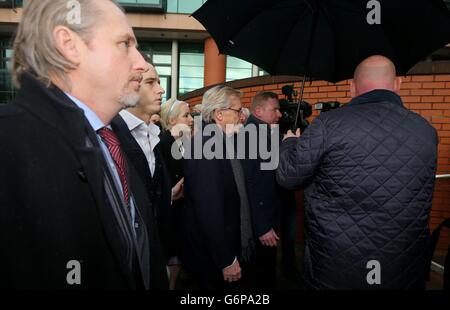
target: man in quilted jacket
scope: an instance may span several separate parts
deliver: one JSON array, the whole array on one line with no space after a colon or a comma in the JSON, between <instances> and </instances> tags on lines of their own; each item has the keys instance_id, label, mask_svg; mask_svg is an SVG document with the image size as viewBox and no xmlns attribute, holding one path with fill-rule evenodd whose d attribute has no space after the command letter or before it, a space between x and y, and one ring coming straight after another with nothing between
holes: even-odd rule
<instances>
[{"instance_id":1,"label":"man in quilted jacket","mask_svg":"<svg viewBox=\"0 0 450 310\"><path fill-rule=\"evenodd\" d=\"M363 61L356 69L351 86L352 101L342 108L323 113L315 119L303 135L288 132L280 150L280 163L277 173L278 182L287 189L305 187L305 244L304 275L306 287L314 289L420 289L425 287L426 251L429 240L428 222L435 179L438 137L434 128L422 117L404 107L401 98L397 95L402 81L396 77L395 66L390 60L382 56L371 56Z\"/></svg>"}]
</instances>

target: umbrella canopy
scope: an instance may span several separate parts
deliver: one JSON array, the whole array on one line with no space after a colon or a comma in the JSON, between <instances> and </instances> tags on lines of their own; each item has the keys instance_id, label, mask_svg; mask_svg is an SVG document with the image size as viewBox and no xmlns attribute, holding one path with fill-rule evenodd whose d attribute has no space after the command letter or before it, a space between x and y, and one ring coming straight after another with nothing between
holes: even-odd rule
<instances>
[{"instance_id":1,"label":"umbrella canopy","mask_svg":"<svg viewBox=\"0 0 450 310\"><path fill-rule=\"evenodd\" d=\"M237 57L250 62L264 69L274 75L306 75L313 78L335 82L352 77L354 69L363 59L376 54L383 55L391 59L395 64L399 75L403 75L419 61L423 60L434 51L450 42L450 13L442 0L381 0L377 1L361 0L209 0L192 15L200 21L215 40L221 53ZM380 24L370 24L367 19L371 20L379 18ZM376 3L379 3L380 10L378 15Z\"/></svg>"}]
</instances>

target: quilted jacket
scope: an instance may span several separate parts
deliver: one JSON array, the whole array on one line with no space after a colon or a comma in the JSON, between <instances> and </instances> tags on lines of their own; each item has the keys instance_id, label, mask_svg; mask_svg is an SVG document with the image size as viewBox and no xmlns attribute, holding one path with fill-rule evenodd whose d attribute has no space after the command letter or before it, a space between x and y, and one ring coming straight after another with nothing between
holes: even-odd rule
<instances>
[{"instance_id":1,"label":"quilted jacket","mask_svg":"<svg viewBox=\"0 0 450 310\"><path fill-rule=\"evenodd\" d=\"M300 138L290 138L283 142L280 151L280 163L277 172L277 180L283 186L290 189L305 187L305 245L304 274L307 287L318 289L397 289L420 288L424 287L425 251L429 241L428 221L434 187L438 139L435 129L422 117L404 107L400 97L388 90L375 90L355 98L344 107L324 113L317 117ZM376 268L372 261L379 263Z\"/></svg>"}]
</instances>

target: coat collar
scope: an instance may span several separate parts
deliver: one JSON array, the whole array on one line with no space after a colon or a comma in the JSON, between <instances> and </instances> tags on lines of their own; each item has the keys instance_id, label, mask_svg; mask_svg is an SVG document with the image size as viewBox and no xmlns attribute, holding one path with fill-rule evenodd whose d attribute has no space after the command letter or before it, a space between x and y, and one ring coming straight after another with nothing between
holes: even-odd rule
<instances>
[{"instance_id":1,"label":"coat collar","mask_svg":"<svg viewBox=\"0 0 450 310\"><path fill-rule=\"evenodd\" d=\"M382 89L376 89L361 95L352 99L347 105L348 106L368 103L385 102L389 102L400 105L404 105L400 97L395 93L391 91Z\"/></svg>"},{"instance_id":2,"label":"coat collar","mask_svg":"<svg viewBox=\"0 0 450 310\"><path fill-rule=\"evenodd\" d=\"M26 73L22 76L21 87L17 95L15 103L32 115L53 129L55 133L61 136L62 143L67 143L79 163L78 174L89 186L96 202L97 210L103 225L106 236L110 243L117 260L122 267L125 275L129 274L126 257L123 251L124 247L118 240L116 223L112 208L105 201L105 197L103 184L104 176L102 167L106 166L95 132L85 117L82 109L78 108L74 102L63 93L60 89L53 85L47 87L30 74ZM128 282L133 285L134 281L129 277Z\"/></svg>"}]
</instances>

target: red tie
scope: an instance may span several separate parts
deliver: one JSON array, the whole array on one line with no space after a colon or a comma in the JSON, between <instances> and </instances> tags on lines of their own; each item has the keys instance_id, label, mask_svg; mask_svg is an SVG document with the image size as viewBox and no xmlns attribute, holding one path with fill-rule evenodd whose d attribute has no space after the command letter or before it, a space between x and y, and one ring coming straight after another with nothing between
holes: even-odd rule
<instances>
[{"instance_id":1,"label":"red tie","mask_svg":"<svg viewBox=\"0 0 450 310\"><path fill-rule=\"evenodd\" d=\"M122 185L125 204L128 205L129 201L129 191L127 183L126 172L127 167L126 162L124 156L120 147L120 142L118 138L114 132L110 128L105 127L97 131L102 138L106 145L115 163L120 179Z\"/></svg>"}]
</instances>

